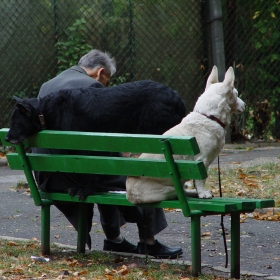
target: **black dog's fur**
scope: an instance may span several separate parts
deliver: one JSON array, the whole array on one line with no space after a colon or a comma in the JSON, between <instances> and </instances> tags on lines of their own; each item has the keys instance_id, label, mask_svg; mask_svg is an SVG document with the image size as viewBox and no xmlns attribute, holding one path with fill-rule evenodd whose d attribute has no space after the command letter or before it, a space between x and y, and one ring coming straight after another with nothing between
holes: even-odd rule
<instances>
[{"instance_id":1,"label":"black dog's fur","mask_svg":"<svg viewBox=\"0 0 280 280\"><path fill-rule=\"evenodd\" d=\"M7 141L14 144L20 143L32 135L42 130L39 119L39 115L43 113L47 129L54 130L72 131L126 133L151 134L161 134L179 123L186 114L184 103L179 96L177 92L166 86L156 82L150 81L138 81L107 88L90 88L67 89L52 93L39 100L35 98L25 99L20 99L15 97L17 103L10 120L10 129L5 139ZM87 193L80 194L81 199L93 191L87 190Z\"/></svg>"}]
</instances>

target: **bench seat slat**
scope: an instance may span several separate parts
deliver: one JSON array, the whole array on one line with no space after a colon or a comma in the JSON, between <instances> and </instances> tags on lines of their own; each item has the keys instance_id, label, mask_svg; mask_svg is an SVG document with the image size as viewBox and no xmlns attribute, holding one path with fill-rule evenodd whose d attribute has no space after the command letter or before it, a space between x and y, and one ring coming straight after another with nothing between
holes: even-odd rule
<instances>
[{"instance_id":1,"label":"bench seat slat","mask_svg":"<svg viewBox=\"0 0 280 280\"><path fill-rule=\"evenodd\" d=\"M40 154L42 155L31 154L27 154L30 164L32 170L54 172L58 171L72 173L95 174L126 175L135 176L164 177L170 177L168 167L164 159L151 160L151 159L122 158L96 157L91 156L87 157L82 156L52 155ZM204 179L208 176L203 162L196 161L178 160L177 162L179 171L181 178L188 179ZM23 169L22 163L15 152L7 155L11 169Z\"/></svg>"},{"instance_id":2,"label":"bench seat slat","mask_svg":"<svg viewBox=\"0 0 280 280\"><path fill-rule=\"evenodd\" d=\"M221 199L218 197L216 198L207 199L203 199L195 198L194 200L197 204L198 199L200 201L208 201L208 203L213 203L213 205L228 203L236 204L237 210L240 211L252 211L256 209L256 203L253 201L248 201L232 200L227 198ZM193 198L189 198L188 201L192 201Z\"/></svg>"},{"instance_id":3,"label":"bench seat slat","mask_svg":"<svg viewBox=\"0 0 280 280\"><path fill-rule=\"evenodd\" d=\"M259 208L258 205L254 199L246 199L245 198L243 202L242 199L226 198L219 198L208 199L190 198L187 199L191 210L199 210L212 212L219 213L226 213L232 211L236 211L243 212L241 211L249 212L253 211L257 208ZM91 196L82 201L88 203L95 203L114 204L121 205L134 206L134 204L130 203L126 198L125 194L119 194L102 193ZM80 202L76 196L73 197L67 194L63 193L57 193L39 192L44 199L69 201L74 202ZM182 209L182 206L178 200L170 200L168 201L163 201L156 203L142 204L140 206L165 208ZM267 203L269 203L269 207L274 207L274 201L267 199Z\"/></svg>"},{"instance_id":4,"label":"bench seat slat","mask_svg":"<svg viewBox=\"0 0 280 280\"><path fill-rule=\"evenodd\" d=\"M238 211L237 204L232 202L224 203L214 203L208 200L195 199L191 199L189 202L190 210L200 210L209 212L220 213L226 213L234 211ZM81 201L89 204L90 203L111 204L115 205L130 206L136 206L128 201L125 194L120 194L101 193L101 194L92 195ZM82 202L75 196L71 196L65 193L52 193L44 192L40 191L41 198L55 201L59 201ZM141 206L151 207L166 208L178 209L182 209L181 203L177 200L171 200L169 201L162 201L157 203L141 204Z\"/></svg>"},{"instance_id":5,"label":"bench seat slat","mask_svg":"<svg viewBox=\"0 0 280 280\"><path fill-rule=\"evenodd\" d=\"M220 197L212 198L212 199L214 202L218 202L220 201L221 203L225 202L229 202L241 204L248 203L253 203L255 204L255 208L262 208L275 207L275 201L272 199L258 199L234 198Z\"/></svg>"}]
</instances>

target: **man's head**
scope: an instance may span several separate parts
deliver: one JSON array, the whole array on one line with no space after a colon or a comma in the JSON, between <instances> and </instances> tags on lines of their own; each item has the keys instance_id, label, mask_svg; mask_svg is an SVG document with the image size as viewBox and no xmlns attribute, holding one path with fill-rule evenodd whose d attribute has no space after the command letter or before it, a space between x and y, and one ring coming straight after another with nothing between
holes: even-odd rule
<instances>
[{"instance_id":1,"label":"man's head","mask_svg":"<svg viewBox=\"0 0 280 280\"><path fill-rule=\"evenodd\" d=\"M104 86L108 85L110 81L110 77L116 72L116 66L115 59L111 57L109 53L104 53L98 50L92 50L81 58L78 64L78 66L82 67L85 70L89 76L97 80L103 84Z\"/></svg>"}]
</instances>

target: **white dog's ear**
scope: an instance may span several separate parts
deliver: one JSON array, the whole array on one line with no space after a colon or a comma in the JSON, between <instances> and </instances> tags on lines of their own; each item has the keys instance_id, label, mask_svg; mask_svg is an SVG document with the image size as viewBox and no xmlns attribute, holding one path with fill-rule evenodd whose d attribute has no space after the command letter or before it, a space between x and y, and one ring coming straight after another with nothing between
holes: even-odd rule
<instances>
[{"instance_id":1,"label":"white dog's ear","mask_svg":"<svg viewBox=\"0 0 280 280\"><path fill-rule=\"evenodd\" d=\"M215 83L218 83L218 70L216 66L213 66L212 70L207 80L206 86L205 90L211 85Z\"/></svg>"},{"instance_id":2,"label":"white dog's ear","mask_svg":"<svg viewBox=\"0 0 280 280\"><path fill-rule=\"evenodd\" d=\"M225 77L223 83L226 85L231 87L232 88L234 87L234 83L235 77L234 71L232 67L229 67L229 68L225 74Z\"/></svg>"}]
</instances>

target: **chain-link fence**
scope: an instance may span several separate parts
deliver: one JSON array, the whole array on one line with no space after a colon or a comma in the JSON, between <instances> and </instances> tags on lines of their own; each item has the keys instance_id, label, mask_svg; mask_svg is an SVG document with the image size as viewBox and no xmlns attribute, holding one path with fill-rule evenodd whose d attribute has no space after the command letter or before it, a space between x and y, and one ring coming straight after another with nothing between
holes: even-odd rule
<instances>
[{"instance_id":1,"label":"chain-link fence","mask_svg":"<svg viewBox=\"0 0 280 280\"><path fill-rule=\"evenodd\" d=\"M113 82L117 83L127 81L143 79L152 79L169 85L176 89L188 103L194 104L197 96L202 92L203 82L200 66L200 60L203 55L203 26L201 16L201 5L200 1L193 1L186 5L186 1L166 1L100 0L36 1L26 0L20 1L10 0L1 2L1 35L2 39L0 56L2 63L0 93L2 101L1 126L6 126L12 103L12 95L27 96L36 96L40 85L45 81L53 77L60 71L72 64L76 64L81 56L89 49L86 44L103 51L108 51L116 58L118 71Z\"/></svg>"},{"instance_id":2,"label":"chain-link fence","mask_svg":"<svg viewBox=\"0 0 280 280\"><path fill-rule=\"evenodd\" d=\"M245 113L239 121L238 128L242 128L244 135L250 138L259 139L280 139L280 28L280 1L268 0L251 0L247 1L237 0L228 0L223 2L225 50L226 66L234 66L237 79L236 86L242 98L246 103L247 107Z\"/></svg>"},{"instance_id":3,"label":"chain-link fence","mask_svg":"<svg viewBox=\"0 0 280 280\"><path fill-rule=\"evenodd\" d=\"M225 67L234 66L237 78L237 86L242 98L247 102L247 111L242 117L233 121L233 135L253 136L257 138L269 136L278 137L280 116L277 111L280 107L278 97L280 89L278 83L280 76L279 33L279 1L273 0L225 0L191 1L179 0L41 0L2 0L0 4L0 35L0 82L0 127L8 126L9 117L14 104L12 96L26 97L37 96L41 84L56 75L61 71L77 63L80 57L93 47L111 53L117 60L117 72L112 80L114 84L133 80L150 79L166 84L177 90L186 103L188 111L192 110L196 100L203 90L205 79L216 61L222 75ZM221 7L224 14L216 14Z\"/></svg>"}]
</instances>

